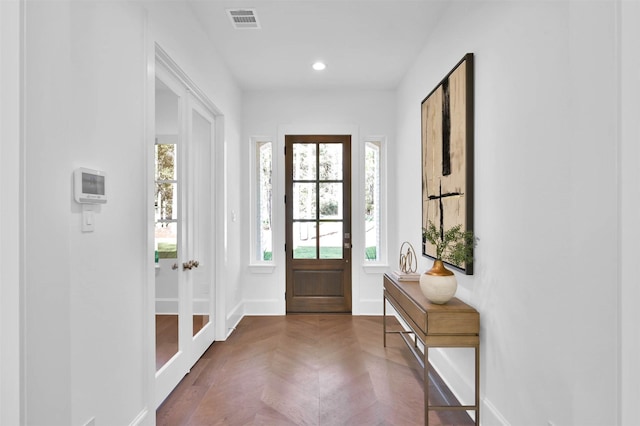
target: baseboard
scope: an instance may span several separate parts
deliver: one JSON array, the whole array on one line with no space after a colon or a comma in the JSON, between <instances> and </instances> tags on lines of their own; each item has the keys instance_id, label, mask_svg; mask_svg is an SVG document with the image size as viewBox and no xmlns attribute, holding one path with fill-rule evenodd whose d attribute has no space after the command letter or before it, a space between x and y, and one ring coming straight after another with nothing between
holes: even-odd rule
<instances>
[{"instance_id":1,"label":"baseboard","mask_svg":"<svg viewBox=\"0 0 640 426\"><path fill-rule=\"evenodd\" d=\"M448 387L459 401L472 403L474 396L475 388L475 384L461 372L456 363L451 360L444 350L436 348L429 350L429 356L431 365L437 372ZM485 425L490 425L509 426L510 424L493 404L481 394L480 397L480 424ZM480 379L482 385L482 374Z\"/></svg>"},{"instance_id":2,"label":"baseboard","mask_svg":"<svg viewBox=\"0 0 640 426\"><path fill-rule=\"evenodd\" d=\"M487 399L482 400L481 415L481 423L484 425L512 426L502 415L497 408Z\"/></svg>"},{"instance_id":3,"label":"baseboard","mask_svg":"<svg viewBox=\"0 0 640 426\"><path fill-rule=\"evenodd\" d=\"M449 357L445 351L439 348L434 348L429 351L430 363L446 383L449 388L458 400L466 403L470 403L474 400L475 386L471 377L466 377L460 370L455 362ZM464 349L472 355L473 349ZM471 356L470 362L473 363L473 357Z\"/></svg>"},{"instance_id":4,"label":"baseboard","mask_svg":"<svg viewBox=\"0 0 640 426\"><path fill-rule=\"evenodd\" d=\"M370 299L360 300L358 307L359 309L353 311L358 313L358 315L366 315L381 316L383 312L383 302L382 298L378 299Z\"/></svg>"},{"instance_id":5,"label":"baseboard","mask_svg":"<svg viewBox=\"0 0 640 426\"><path fill-rule=\"evenodd\" d=\"M152 424L147 417L149 412L148 408L144 407L142 411L130 422L129 426L143 426L148 424Z\"/></svg>"},{"instance_id":6,"label":"baseboard","mask_svg":"<svg viewBox=\"0 0 640 426\"><path fill-rule=\"evenodd\" d=\"M226 329L225 340L233 332L238 324L244 316L244 302L242 301L236 305L226 317Z\"/></svg>"},{"instance_id":7,"label":"baseboard","mask_svg":"<svg viewBox=\"0 0 640 426\"><path fill-rule=\"evenodd\" d=\"M258 315L267 315L271 316L276 315L285 315L286 311L286 308L284 300L272 299L244 299L244 314L253 316Z\"/></svg>"},{"instance_id":8,"label":"baseboard","mask_svg":"<svg viewBox=\"0 0 640 426\"><path fill-rule=\"evenodd\" d=\"M438 373L442 379L458 400L473 400L473 395L475 391L475 385L465 378L449 357L438 348L430 349L429 355L431 365ZM510 426L510 424L493 404L480 393L480 425L487 425ZM396 317L404 329L409 330L408 326L396 312L392 306L387 305L387 315L392 315ZM419 350L423 352L423 347L419 342ZM482 373L480 379L482 385Z\"/></svg>"}]
</instances>

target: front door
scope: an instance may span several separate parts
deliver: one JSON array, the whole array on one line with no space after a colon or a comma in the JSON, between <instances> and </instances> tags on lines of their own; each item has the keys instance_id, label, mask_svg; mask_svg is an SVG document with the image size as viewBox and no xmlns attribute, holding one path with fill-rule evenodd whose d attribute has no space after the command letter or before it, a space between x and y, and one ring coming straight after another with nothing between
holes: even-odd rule
<instances>
[{"instance_id":1,"label":"front door","mask_svg":"<svg viewBox=\"0 0 640 426\"><path fill-rule=\"evenodd\" d=\"M286 176L286 257L287 261L286 284L286 308L288 313L332 313L351 312L351 155L351 135L285 135Z\"/></svg>"}]
</instances>

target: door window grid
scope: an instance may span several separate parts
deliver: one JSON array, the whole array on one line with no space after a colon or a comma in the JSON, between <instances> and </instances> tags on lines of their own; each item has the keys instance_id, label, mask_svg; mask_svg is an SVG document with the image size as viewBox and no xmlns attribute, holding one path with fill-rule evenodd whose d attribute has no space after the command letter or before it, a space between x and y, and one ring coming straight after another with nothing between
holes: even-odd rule
<instances>
[{"instance_id":1,"label":"door window grid","mask_svg":"<svg viewBox=\"0 0 640 426\"><path fill-rule=\"evenodd\" d=\"M293 259L343 259L342 239L343 231L342 207L343 203L342 156L342 143L293 143L293 224L294 236Z\"/></svg>"}]
</instances>

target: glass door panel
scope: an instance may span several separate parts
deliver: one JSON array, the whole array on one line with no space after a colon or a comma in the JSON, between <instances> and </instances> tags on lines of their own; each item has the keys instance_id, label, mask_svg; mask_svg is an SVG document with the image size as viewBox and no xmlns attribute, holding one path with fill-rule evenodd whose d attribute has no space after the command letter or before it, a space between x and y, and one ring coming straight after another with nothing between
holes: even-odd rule
<instances>
[{"instance_id":1,"label":"glass door panel","mask_svg":"<svg viewBox=\"0 0 640 426\"><path fill-rule=\"evenodd\" d=\"M311 222L295 221L293 223L293 258L298 259L317 259L317 254L316 239L317 233L317 226L315 221Z\"/></svg>"},{"instance_id":2,"label":"glass door panel","mask_svg":"<svg viewBox=\"0 0 640 426\"><path fill-rule=\"evenodd\" d=\"M320 232L319 247L320 259L343 259L343 229L342 222L320 222Z\"/></svg>"},{"instance_id":3,"label":"glass door panel","mask_svg":"<svg viewBox=\"0 0 640 426\"><path fill-rule=\"evenodd\" d=\"M319 146L319 180L323 181L332 180L342 180L343 171L342 156L342 145L333 143L332 144L322 143Z\"/></svg>"},{"instance_id":4,"label":"glass door panel","mask_svg":"<svg viewBox=\"0 0 640 426\"><path fill-rule=\"evenodd\" d=\"M293 180L316 180L316 144L309 144L301 143L293 146Z\"/></svg>"},{"instance_id":5,"label":"glass door panel","mask_svg":"<svg viewBox=\"0 0 640 426\"><path fill-rule=\"evenodd\" d=\"M178 221L179 197L177 152L178 154L181 128L179 123L181 96L163 81L157 78L155 92L156 129L155 150L155 201L154 209L155 223L154 240L156 272L155 276L156 298L156 314L155 318L156 330L156 370L160 370L179 352L179 313L180 307L179 274L172 266L177 265L179 225Z\"/></svg>"},{"instance_id":6,"label":"glass door panel","mask_svg":"<svg viewBox=\"0 0 640 426\"><path fill-rule=\"evenodd\" d=\"M343 205L343 186L342 182L332 183L319 182L320 204L320 219L342 219Z\"/></svg>"},{"instance_id":7,"label":"glass door panel","mask_svg":"<svg viewBox=\"0 0 640 426\"><path fill-rule=\"evenodd\" d=\"M191 126L192 182L192 197L191 208L193 213L191 218L190 229L194 265L191 273L192 283L192 336L195 336L210 323L210 315L212 303L211 294L213 271L213 259L212 246L213 240L212 213L212 199L211 170L212 164L211 149L213 125L210 118L204 116L198 111L192 108L191 115Z\"/></svg>"},{"instance_id":8,"label":"glass door panel","mask_svg":"<svg viewBox=\"0 0 640 426\"><path fill-rule=\"evenodd\" d=\"M316 202L317 204L316 189L317 186L315 182L293 182L293 216L295 220L306 219L316 220Z\"/></svg>"}]
</instances>

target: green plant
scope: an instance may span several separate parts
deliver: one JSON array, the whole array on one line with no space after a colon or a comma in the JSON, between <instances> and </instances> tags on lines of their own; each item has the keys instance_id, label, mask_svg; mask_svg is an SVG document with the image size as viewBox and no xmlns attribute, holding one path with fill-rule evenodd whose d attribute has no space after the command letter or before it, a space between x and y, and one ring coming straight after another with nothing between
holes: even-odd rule
<instances>
[{"instance_id":1,"label":"green plant","mask_svg":"<svg viewBox=\"0 0 640 426\"><path fill-rule=\"evenodd\" d=\"M457 225L445 231L442 227L438 228L430 221L427 228L423 228L423 242L427 241L436 247L436 259L443 260L455 265L460 266L473 262L473 249L477 243L472 231L462 231L462 225Z\"/></svg>"}]
</instances>

